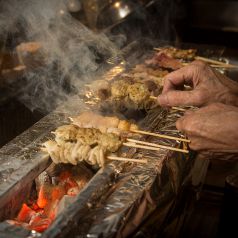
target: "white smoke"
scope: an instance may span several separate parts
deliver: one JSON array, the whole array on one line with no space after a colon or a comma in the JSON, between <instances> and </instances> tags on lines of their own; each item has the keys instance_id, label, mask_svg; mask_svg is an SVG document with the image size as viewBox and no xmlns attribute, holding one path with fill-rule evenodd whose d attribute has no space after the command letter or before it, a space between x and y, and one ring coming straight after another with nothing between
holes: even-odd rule
<instances>
[{"instance_id":1,"label":"white smoke","mask_svg":"<svg viewBox=\"0 0 238 238\"><path fill-rule=\"evenodd\" d=\"M25 81L21 86L21 93L20 98L31 110L38 109L44 111L51 111L58 105L66 101L68 97L79 92L86 81L90 81L103 61L108 58L116 56L119 52L117 48L104 34L95 34L68 13L64 0L11 0L5 1L1 1L0 22L0 37L8 36L8 40L12 41L15 46L23 42L39 42L41 46L40 52L36 55L43 61L43 65L39 65L26 71L24 77Z\"/></svg>"}]
</instances>

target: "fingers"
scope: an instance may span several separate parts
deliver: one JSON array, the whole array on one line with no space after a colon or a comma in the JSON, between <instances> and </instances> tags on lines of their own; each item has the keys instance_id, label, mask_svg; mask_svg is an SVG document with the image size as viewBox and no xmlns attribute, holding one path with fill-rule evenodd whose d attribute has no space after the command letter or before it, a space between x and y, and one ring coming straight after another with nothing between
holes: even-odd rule
<instances>
[{"instance_id":1,"label":"fingers","mask_svg":"<svg viewBox=\"0 0 238 238\"><path fill-rule=\"evenodd\" d=\"M207 106L206 106L194 111L195 110L189 110L185 112L184 116L177 120L176 125L177 129L188 134L196 135L198 136L202 136L202 130L206 130L203 127L206 123L208 121L212 118L210 117L216 117L220 115L218 114L223 114L223 115L229 110L234 110L237 108L235 107L219 103L213 103Z\"/></svg>"},{"instance_id":2,"label":"fingers","mask_svg":"<svg viewBox=\"0 0 238 238\"><path fill-rule=\"evenodd\" d=\"M191 64L171 73L166 76L163 88L162 95L164 95L169 92L177 90L181 90L181 88L185 85L192 85L195 90L199 84L200 83L205 79L207 74L209 71L208 65L203 62L199 61L195 61L191 63ZM182 94L173 92L172 94L159 98L159 102L162 106L166 106L191 105L198 106L202 105L203 102L200 97L205 94L201 94L201 92L196 92L195 94L191 95L190 93L186 93ZM193 96L193 98L191 98L191 102L189 102L185 103L185 101L189 95ZM194 100L198 97L198 101ZM176 101L176 96L178 96L178 98ZM181 101L181 104L178 103Z\"/></svg>"},{"instance_id":3,"label":"fingers","mask_svg":"<svg viewBox=\"0 0 238 238\"><path fill-rule=\"evenodd\" d=\"M221 112L221 108L225 105L217 103L216 104L212 104L195 111L190 111L186 112L184 116L177 120L176 125L177 129L185 134L191 142L188 146L193 150L199 151L204 150L211 150L212 148L216 148L220 146L217 140L221 137L217 133L221 124L225 122L220 122L220 114L226 114Z\"/></svg>"},{"instance_id":4,"label":"fingers","mask_svg":"<svg viewBox=\"0 0 238 238\"><path fill-rule=\"evenodd\" d=\"M204 90L198 90L202 87L197 87L199 84L205 77L207 70L207 65L199 61L195 61L189 65L171 73L166 76L162 94L158 97L158 101L161 106L188 106L186 105L200 106L204 104L208 99L209 93L206 97ZM194 90L190 91L179 91L180 87L189 84L194 86Z\"/></svg>"},{"instance_id":5,"label":"fingers","mask_svg":"<svg viewBox=\"0 0 238 238\"><path fill-rule=\"evenodd\" d=\"M162 106L166 107L179 106L192 106L190 105L196 106L200 106L204 104L206 100L204 93L201 90L197 89L198 90L186 91L179 91L173 90L168 92L164 94L161 94L158 98L158 103Z\"/></svg>"},{"instance_id":6,"label":"fingers","mask_svg":"<svg viewBox=\"0 0 238 238\"><path fill-rule=\"evenodd\" d=\"M206 66L207 65L200 61L195 61L189 65L184 67L169 74L165 77L165 81L163 89L163 93L165 93L171 90L176 89L177 89L177 87L185 84L189 84L190 85L195 83L196 77L196 76L200 74L198 73L204 71L204 70Z\"/></svg>"}]
</instances>

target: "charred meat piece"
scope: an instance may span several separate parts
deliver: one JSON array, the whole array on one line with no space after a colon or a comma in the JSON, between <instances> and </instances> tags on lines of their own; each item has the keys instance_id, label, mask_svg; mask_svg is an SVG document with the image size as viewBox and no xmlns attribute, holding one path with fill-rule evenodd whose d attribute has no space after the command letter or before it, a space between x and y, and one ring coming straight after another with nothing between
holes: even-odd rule
<instances>
[{"instance_id":1,"label":"charred meat piece","mask_svg":"<svg viewBox=\"0 0 238 238\"><path fill-rule=\"evenodd\" d=\"M118 139L120 138L116 135L112 133L102 133L100 136L100 143L99 143L101 147L102 147L111 152L116 152L122 144L121 140Z\"/></svg>"},{"instance_id":2,"label":"charred meat piece","mask_svg":"<svg viewBox=\"0 0 238 238\"><path fill-rule=\"evenodd\" d=\"M124 79L120 79L122 80L118 80L112 83L111 88L111 93L112 97L117 98L123 98L123 97L127 96L127 91L128 87L132 84L131 83Z\"/></svg>"},{"instance_id":3,"label":"charred meat piece","mask_svg":"<svg viewBox=\"0 0 238 238\"><path fill-rule=\"evenodd\" d=\"M56 129L55 132L51 132L55 135L55 139L58 144L65 143L67 140L67 142L71 142L76 140L77 132L78 134L77 127L74 125L63 125L65 126L61 126Z\"/></svg>"},{"instance_id":4,"label":"charred meat piece","mask_svg":"<svg viewBox=\"0 0 238 238\"><path fill-rule=\"evenodd\" d=\"M147 83L145 83L145 80L134 79L132 82L131 80L129 85L128 81L122 80L116 81L112 83L112 89L111 98L108 100L114 109L115 110L120 111L120 107L121 108L136 110L140 110L144 109L146 110L150 108L154 101L150 99L150 96L154 94L154 93L149 90ZM115 88L117 89L116 94L115 92ZM122 93L121 90L125 90ZM157 91L157 88L154 89ZM114 85L115 83L116 87Z\"/></svg>"},{"instance_id":5,"label":"charred meat piece","mask_svg":"<svg viewBox=\"0 0 238 238\"><path fill-rule=\"evenodd\" d=\"M149 99L150 95L150 93L147 87L144 83L138 83L140 82L133 84L128 87L127 89L127 93L129 97L134 103L138 105L141 104L148 99Z\"/></svg>"},{"instance_id":6,"label":"charred meat piece","mask_svg":"<svg viewBox=\"0 0 238 238\"><path fill-rule=\"evenodd\" d=\"M104 100L105 100L110 97L110 90L106 89L100 89L97 91L97 95L99 99Z\"/></svg>"},{"instance_id":7,"label":"charred meat piece","mask_svg":"<svg viewBox=\"0 0 238 238\"><path fill-rule=\"evenodd\" d=\"M93 145L98 144L101 133L100 130L93 128L78 128L77 138L77 142L79 142L84 145L88 145L92 146Z\"/></svg>"},{"instance_id":8,"label":"charred meat piece","mask_svg":"<svg viewBox=\"0 0 238 238\"><path fill-rule=\"evenodd\" d=\"M183 65L180 61L171 57L167 55L163 52L158 52L152 57L154 58L145 61L146 64L149 65L156 67L160 67L168 69L176 70L184 66Z\"/></svg>"},{"instance_id":9,"label":"charred meat piece","mask_svg":"<svg viewBox=\"0 0 238 238\"><path fill-rule=\"evenodd\" d=\"M137 75L141 75L138 73L146 73L148 77L149 76L162 77L166 76L169 72L166 70L155 68L156 69L149 67L147 66L149 65L142 64L138 64L140 65L136 65L135 67L132 71L132 72L136 78Z\"/></svg>"}]
</instances>

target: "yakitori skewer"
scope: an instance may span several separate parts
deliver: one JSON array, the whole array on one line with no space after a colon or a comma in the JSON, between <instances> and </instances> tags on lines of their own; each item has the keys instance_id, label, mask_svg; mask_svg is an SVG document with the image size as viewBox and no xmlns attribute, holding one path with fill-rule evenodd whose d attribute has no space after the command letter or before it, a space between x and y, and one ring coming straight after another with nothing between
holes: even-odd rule
<instances>
[{"instance_id":1,"label":"yakitori skewer","mask_svg":"<svg viewBox=\"0 0 238 238\"><path fill-rule=\"evenodd\" d=\"M119 135L122 133L124 138L126 134L128 138L129 136L130 138L131 133L135 133L155 136L163 138L177 140L177 141L190 142L190 141L185 138L177 137L154 133L149 132L140 130L137 125L130 122L128 121L118 119L120 118L112 117L105 117L101 115L96 114L92 112L85 112L80 114L80 115L76 117L71 119L72 123L77 124L75 125L80 127L87 128L96 128L104 132L111 132L115 133Z\"/></svg>"},{"instance_id":2,"label":"yakitori skewer","mask_svg":"<svg viewBox=\"0 0 238 238\"><path fill-rule=\"evenodd\" d=\"M229 68L227 69L232 68L230 69L234 68L238 68L238 65L231 64L217 60L212 59L200 56L196 56L195 55L194 60L200 60L204 62L209 63L211 67L218 68ZM165 49L163 48L154 48L154 50L158 51L162 51ZM184 62L182 63L184 66L189 65L189 63Z\"/></svg>"},{"instance_id":3,"label":"yakitori skewer","mask_svg":"<svg viewBox=\"0 0 238 238\"><path fill-rule=\"evenodd\" d=\"M162 49L163 48L156 47L152 48L157 51L161 51Z\"/></svg>"},{"instance_id":4,"label":"yakitori skewer","mask_svg":"<svg viewBox=\"0 0 238 238\"><path fill-rule=\"evenodd\" d=\"M179 152L185 153L189 153L189 151L184 149L181 149L173 147L162 145L154 143L153 143L142 141L131 139L127 139L128 142L131 142L137 144L135 145L140 144L153 147L166 149Z\"/></svg>"},{"instance_id":5,"label":"yakitori skewer","mask_svg":"<svg viewBox=\"0 0 238 238\"><path fill-rule=\"evenodd\" d=\"M111 156L107 156L107 159L112 160L122 161L131 162L142 163L146 163L148 162L147 159L135 159L129 158L119 157Z\"/></svg>"},{"instance_id":6,"label":"yakitori skewer","mask_svg":"<svg viewBox=\"0 0 238 238\"><path fill-rule=\"evenodd\" d=\"M238 66L238 65L235 65L223 62L220 61L207 58L206 57L196 56L195 58L196 60L200 60L208 63L211 63L213 67L217 67L217 65L221 65L221 67L224 66L224 67L237 68Z\"/></svg>"},{"instance_id":7,"label":"yakitori skewer","mask_svg":"<svg viewBox=\"0 0 238 238\"><path fill-rule=\"evenodd\" d=\"M190 143L190 140L189 140L185 138L170 136L162 134L149 132L145 131L137 130L129 130L132 132L140 134L148 135L162 138L169 139L173 140L186 142Z\"/></svg>"}]
</instances>

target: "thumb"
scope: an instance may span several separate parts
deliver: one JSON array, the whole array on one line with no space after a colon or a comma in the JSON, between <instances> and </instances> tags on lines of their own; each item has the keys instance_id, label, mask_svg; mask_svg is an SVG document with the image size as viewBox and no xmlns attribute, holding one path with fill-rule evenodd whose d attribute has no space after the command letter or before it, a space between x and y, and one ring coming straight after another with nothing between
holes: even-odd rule
<instances>
[{"instance_id":1,"label":"thumb","mask_svg":"<svg viewBox=\"0 0 238 238\"><path fill-rule=\"evenodd\" d=\"M168 107L175 106L200 106L204 103L203 96L202 92L198 90L186 91L176 91L174 90L160 95L157 100L161 106L170 106Z\"/></svg>"}]
</instances>

